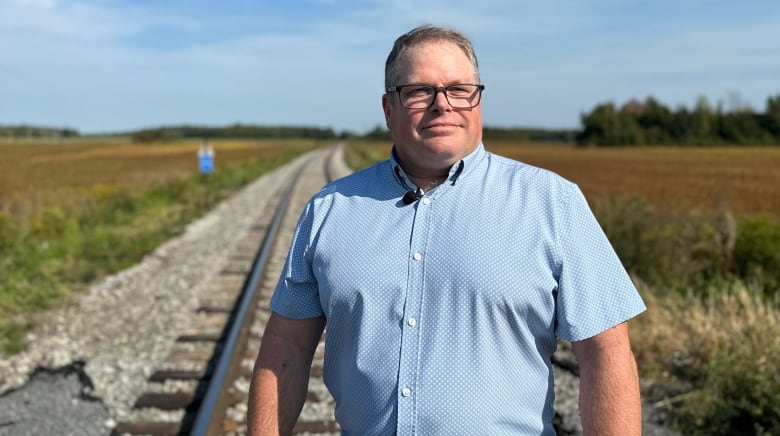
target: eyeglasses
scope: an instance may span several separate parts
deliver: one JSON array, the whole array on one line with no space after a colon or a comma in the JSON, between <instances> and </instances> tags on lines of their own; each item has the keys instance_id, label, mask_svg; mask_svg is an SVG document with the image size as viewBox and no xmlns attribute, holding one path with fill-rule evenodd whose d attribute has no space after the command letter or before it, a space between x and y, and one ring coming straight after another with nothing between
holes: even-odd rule
<instances>
[{"instance_id":1,"label":"eyeglasses","mask_svg":"<svg viewBox=\"0 0 780 436\"><path fill-rule=\"evenodd\" d=\"M482 92L486 87L481 84L455 84L444 87L436 87L427 85L413 84L406 84L397 86L387 87L386 92L396 92L402 105L408 109L421 109L430 108L433 104L438 93L442 92L445 96L450 106L463 109L476 107L480 102Z\"/></svg>"}]
</instances>

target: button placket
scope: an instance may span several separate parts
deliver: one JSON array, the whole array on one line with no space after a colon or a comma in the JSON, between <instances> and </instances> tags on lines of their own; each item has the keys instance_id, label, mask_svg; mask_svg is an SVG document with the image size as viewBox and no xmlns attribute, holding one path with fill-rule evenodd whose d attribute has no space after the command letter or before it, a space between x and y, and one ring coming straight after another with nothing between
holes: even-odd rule
<instances>
[{"instance_id":1,"label":"button placket","mask_svg":"<svg viewBox=\"0 0 780 436\"><path fill-rule=\"evenodd\" d=\"M426 259L426 247L430 225L431 199L424 195L419 201L414 211L414 216L408 254L409 263L407 287L407 297L401 320L402 330L402 340L397 390L397 434L401 435L414 434L416 425L415 412L417 394L416 390L419 364L420 340L420 333L419 321L421 304L425 286L424 274Z\"/></svg>"}]
</instances>

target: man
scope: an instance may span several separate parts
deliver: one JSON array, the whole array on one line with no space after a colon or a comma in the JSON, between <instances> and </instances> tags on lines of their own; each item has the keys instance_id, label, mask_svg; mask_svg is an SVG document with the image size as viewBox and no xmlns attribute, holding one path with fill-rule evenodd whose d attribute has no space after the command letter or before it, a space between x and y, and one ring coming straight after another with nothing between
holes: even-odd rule
<instances>
[{"instance_id":1,"label":"man","mask_svg":"<svg viewBox=\"0 0 780 436\"><path fill-rule=\"evenodd\" d=\"M488 153L481 144L481 86L477 62L470 41L455 31L425 25L399 37L388 58L382 107L395 144L390 159L327 185L310 200L299 221L285 268L271 302L273 312L264 334L251 389L249 425L251 435L290 433L304 402L312 356L323 329L327 323L324 379L336 402L336 418L345 434L495 435L500 434L553 435L553 376L550 359L558 336L570 341L580 366L581 416L586 435L633 435L641 432L641 413L636 369L624 321L645 310L642 302L576 186L550 172Z\"/></svg>"}]
</instances>

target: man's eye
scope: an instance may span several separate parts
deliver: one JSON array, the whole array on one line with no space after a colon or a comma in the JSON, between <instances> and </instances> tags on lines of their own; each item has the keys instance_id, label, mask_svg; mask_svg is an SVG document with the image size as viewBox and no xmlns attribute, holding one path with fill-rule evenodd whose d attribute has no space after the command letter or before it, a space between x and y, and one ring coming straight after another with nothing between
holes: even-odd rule
<instances>
[{"instance_id":1,"label":"man's eye","mask_svg":"<svg viewBox=\"0 0 780 436\"><path fill-rule=\"evenodd\" d=\"M419 86L421 87L410 87L405 89L404 92L407 96L412 97L422 97L430 95L433 90L429 87Z\"/></svg>"},{"instance_id":2,"label":"man's eye","mask_svg":"<svg viewBox=\"0 0 780 436\"><path fill-rule=\"evenodd\" d=\"M463 96L469 96L473 91L472 87L464 85L463 86L457 85L452 86L448 87L447 91L449 95L458 97Z\"/></svg>"}]
</instances>

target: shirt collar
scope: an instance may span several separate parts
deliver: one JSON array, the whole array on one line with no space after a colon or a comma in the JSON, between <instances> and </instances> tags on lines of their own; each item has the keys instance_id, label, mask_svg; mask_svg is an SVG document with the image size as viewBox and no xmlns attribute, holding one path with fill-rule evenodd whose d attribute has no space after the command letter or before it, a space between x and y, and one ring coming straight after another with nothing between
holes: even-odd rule
<instances>
[{"instance_id":1,"label":"shirt collar","mask_svg":"<svg viewBox=\"0 0 780 436\"><path fill-rule=\"evenodd\" d=\"M481 141L474 151L473 151L456 163L450 168L447 183L453 185L462 177L473 169L481 159L485 156L486 152ZM391 150L391 154L390 158L393 175L406 190L413 189L414 185L405 173L399 162L395 144Z\"/></svg>"}]
</instances>

